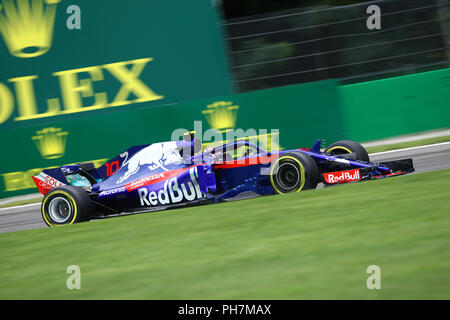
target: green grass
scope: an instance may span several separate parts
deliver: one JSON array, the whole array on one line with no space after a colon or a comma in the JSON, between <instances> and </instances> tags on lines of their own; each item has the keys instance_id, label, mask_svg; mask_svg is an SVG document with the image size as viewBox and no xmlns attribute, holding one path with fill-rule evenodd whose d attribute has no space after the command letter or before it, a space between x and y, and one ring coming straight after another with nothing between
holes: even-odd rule
<instances>
[{"instance_id":1,"label":"green grass","mask_svg":"<svg viewBox=\"0 0 450 320\"><path fill-rule=\"evenodd\" d=\"M121 217L57 228L51 228L0 234L0 299L446 299L450 298L450 169L278 196L269 196L256 199ZM66 267L77 264L81 269L81 290L67 290L66 285ZM366 289L366 270L369 265L378 265L381 269L381 290Z\"/></svg>"},{"instance_id":2,"label":"green grass","mask_svg":"<svg viewBox=\"0 0 450 320\"><path fill-rule=\"evenodd\" d=\"M371 147L366 148L367 151L370 155L370 153L374 153L393 150L407 148L420 146L433 144L437 143L448 142L450 141L450 136L445 136L441 137L438 137L419 140L386 145Z\"/></svg>"}]
</instances>

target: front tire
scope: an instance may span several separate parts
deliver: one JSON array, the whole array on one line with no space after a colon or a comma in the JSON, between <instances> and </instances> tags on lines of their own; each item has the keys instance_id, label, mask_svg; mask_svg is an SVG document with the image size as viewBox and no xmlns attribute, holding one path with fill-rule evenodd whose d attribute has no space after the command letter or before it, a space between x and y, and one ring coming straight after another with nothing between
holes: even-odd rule
<instances>
[{"instance_id":1,"label":"front tire","mask_svg":"<svg viewBox=\"0 0 450 320\"><path fill-rule=\"evenodd\" d=\"M287 152L289 153L284 153L271 164L270 173L270 178L272 187L275 193L282 194L315 188L320 180L320 171L318 166L314 159L307 155L300 152Z\"/></svg>"},{"instance_id":2,"label":"front tire","mask_svg":"<svg viewBox=\"0 0 450 320\"><path fill-rule=\"evenodd\" d=\"M333 143L325 149L325 153L333 155L345 157L346 154L354 153L356 156L356 160L360 160L362 161L369 162L369 156L367 152L363 146L359 143L351 140L342 140Z\"/></svg>"},{"instance_id":3,"label":"front tire","mask_svg":"<svg viewBox=\"0 0 450 320\"><path fill-rule=\"evenodd\" d=\"M55 226L66 225L89 220L89 216L92 211L92 203L88 194L82 189L78 187L67 185L50 190L44 198L41 207L41 214L45 223L49 226Z\"/></svg>"}]
</instances>

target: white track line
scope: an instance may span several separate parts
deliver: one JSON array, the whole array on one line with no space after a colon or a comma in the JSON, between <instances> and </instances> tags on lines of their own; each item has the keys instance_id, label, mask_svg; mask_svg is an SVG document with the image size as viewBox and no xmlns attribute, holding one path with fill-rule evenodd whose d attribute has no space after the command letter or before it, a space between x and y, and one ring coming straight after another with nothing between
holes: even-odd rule
<instances>
[{"instance_id":1,"label":"white track line","mask_svg":"<svg viewBox=\"0 0 450 320\"><path fill-rule=\"evenodd\" d=\"M450 129L446 129L444 130L430 131L420 134L418 134L410 136L402 136L394 138L390 138L376 141L361 143L365 147L373 147L377 146L390 145L399 143L410 142L426 139L440 137L450 136Z\"/></svg>"},{"instance_id":2,"label":"white track line","mask_svg":"<svg viewBox=\"0 0 450 320\"><path fill-rule=\"evenodd\" d=\"M442 142L444 143L440 143L427 145L415 147L406 148L402 149L391 150L382 152L374 153L369 154L371 155L379 155L392 153L397 152L414 150L427 148L431 148L436 146L449 145L450 148L450 142Z\"/></svg>"},{"instance_id":3,"label":"white track line","mask_svg":"<svg viewBox=\"0 0 450 320\"><path fill-rule=\"evenodd\" d=\"M0 215L4 214L11 213L11 211L16 211L22 209L36 206L36 207L41 205L41 202L36 203L28 204L17 206L2 208L0 208Z\"/></svg>"}]
</instances>

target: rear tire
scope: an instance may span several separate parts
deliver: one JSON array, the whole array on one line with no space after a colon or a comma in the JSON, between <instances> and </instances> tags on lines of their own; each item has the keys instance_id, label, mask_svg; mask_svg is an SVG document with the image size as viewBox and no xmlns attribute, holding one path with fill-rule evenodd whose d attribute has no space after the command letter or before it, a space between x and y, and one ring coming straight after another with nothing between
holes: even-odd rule
<instances>
[{"instance_id":1,"label":"rear tire","mask_svg":"<svg viewBox=\"0 0 450 320\"><path fill-rule=\"evenodd\" d=\"M273 161L270 170L270 176L271 184L275 193L282 194L316 188L316 187L320 180L320 170L316 162L309 156L300 152L289 152L287 153L283 153L280 157Z\"/></svg>"},{"instance_id":2,"label":"rear tire","mask_svg":"<svg viewBox=\"0 0 450 320\"><path fill-rule=\"evenodd\" d=\"M369 162L369 156L367 152L363 146L359 143L351 140L342 140L331 144L325 149L325 153L333 155L345 157L345 154L352 153L356 154L356 159L362 161Z\"/></svg>"},{"instance_id":3,"label":"rear tire","mask_svg":"<svg viewBox=\"0 0 450 320\"><path fill-rule=\"evenodd\" d=\"M93 207L90 197L84 190L78 187L67 185L65 185L54 189L47 193L43 200L41 207L41 212L44 222L49 226L57 226L71 224L89 220L89 215L92 213Z\"/></svg>"}]
</instances>

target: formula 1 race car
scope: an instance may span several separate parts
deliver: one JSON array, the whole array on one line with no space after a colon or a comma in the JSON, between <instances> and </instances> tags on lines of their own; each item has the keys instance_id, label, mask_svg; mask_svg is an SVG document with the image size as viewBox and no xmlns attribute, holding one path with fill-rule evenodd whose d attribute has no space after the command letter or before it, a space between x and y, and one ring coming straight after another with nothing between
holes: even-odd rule
<instances>
[{"instance_id":1,"label":"formula 1 race car","mask_svg":"<svg viewBox=\"0 0 450 320\"><path fill-rule=\"evenodd\" d=\"M412 159L407 159L378 163L370 163L368 154L362 145L350 140L341 140L330 145L321 152L321 140L317 140L312 149L304 148L290 150L266 152L256 145L246 140L236 140L217 147L208 148L202 151L200 141L191 134L183 140L149 144L132 147L97 168L91 163L83 163L44 170L33 179L41 193L45 196L42 202L41 211L43 219L47 225L52 226L70 224L93 219L128 213L145 212L193 204L210 203L240 199L261 195L282 194L315 188L320 183L330 185L382 178L414 172Z\"/></svg>"}]
</instances>

